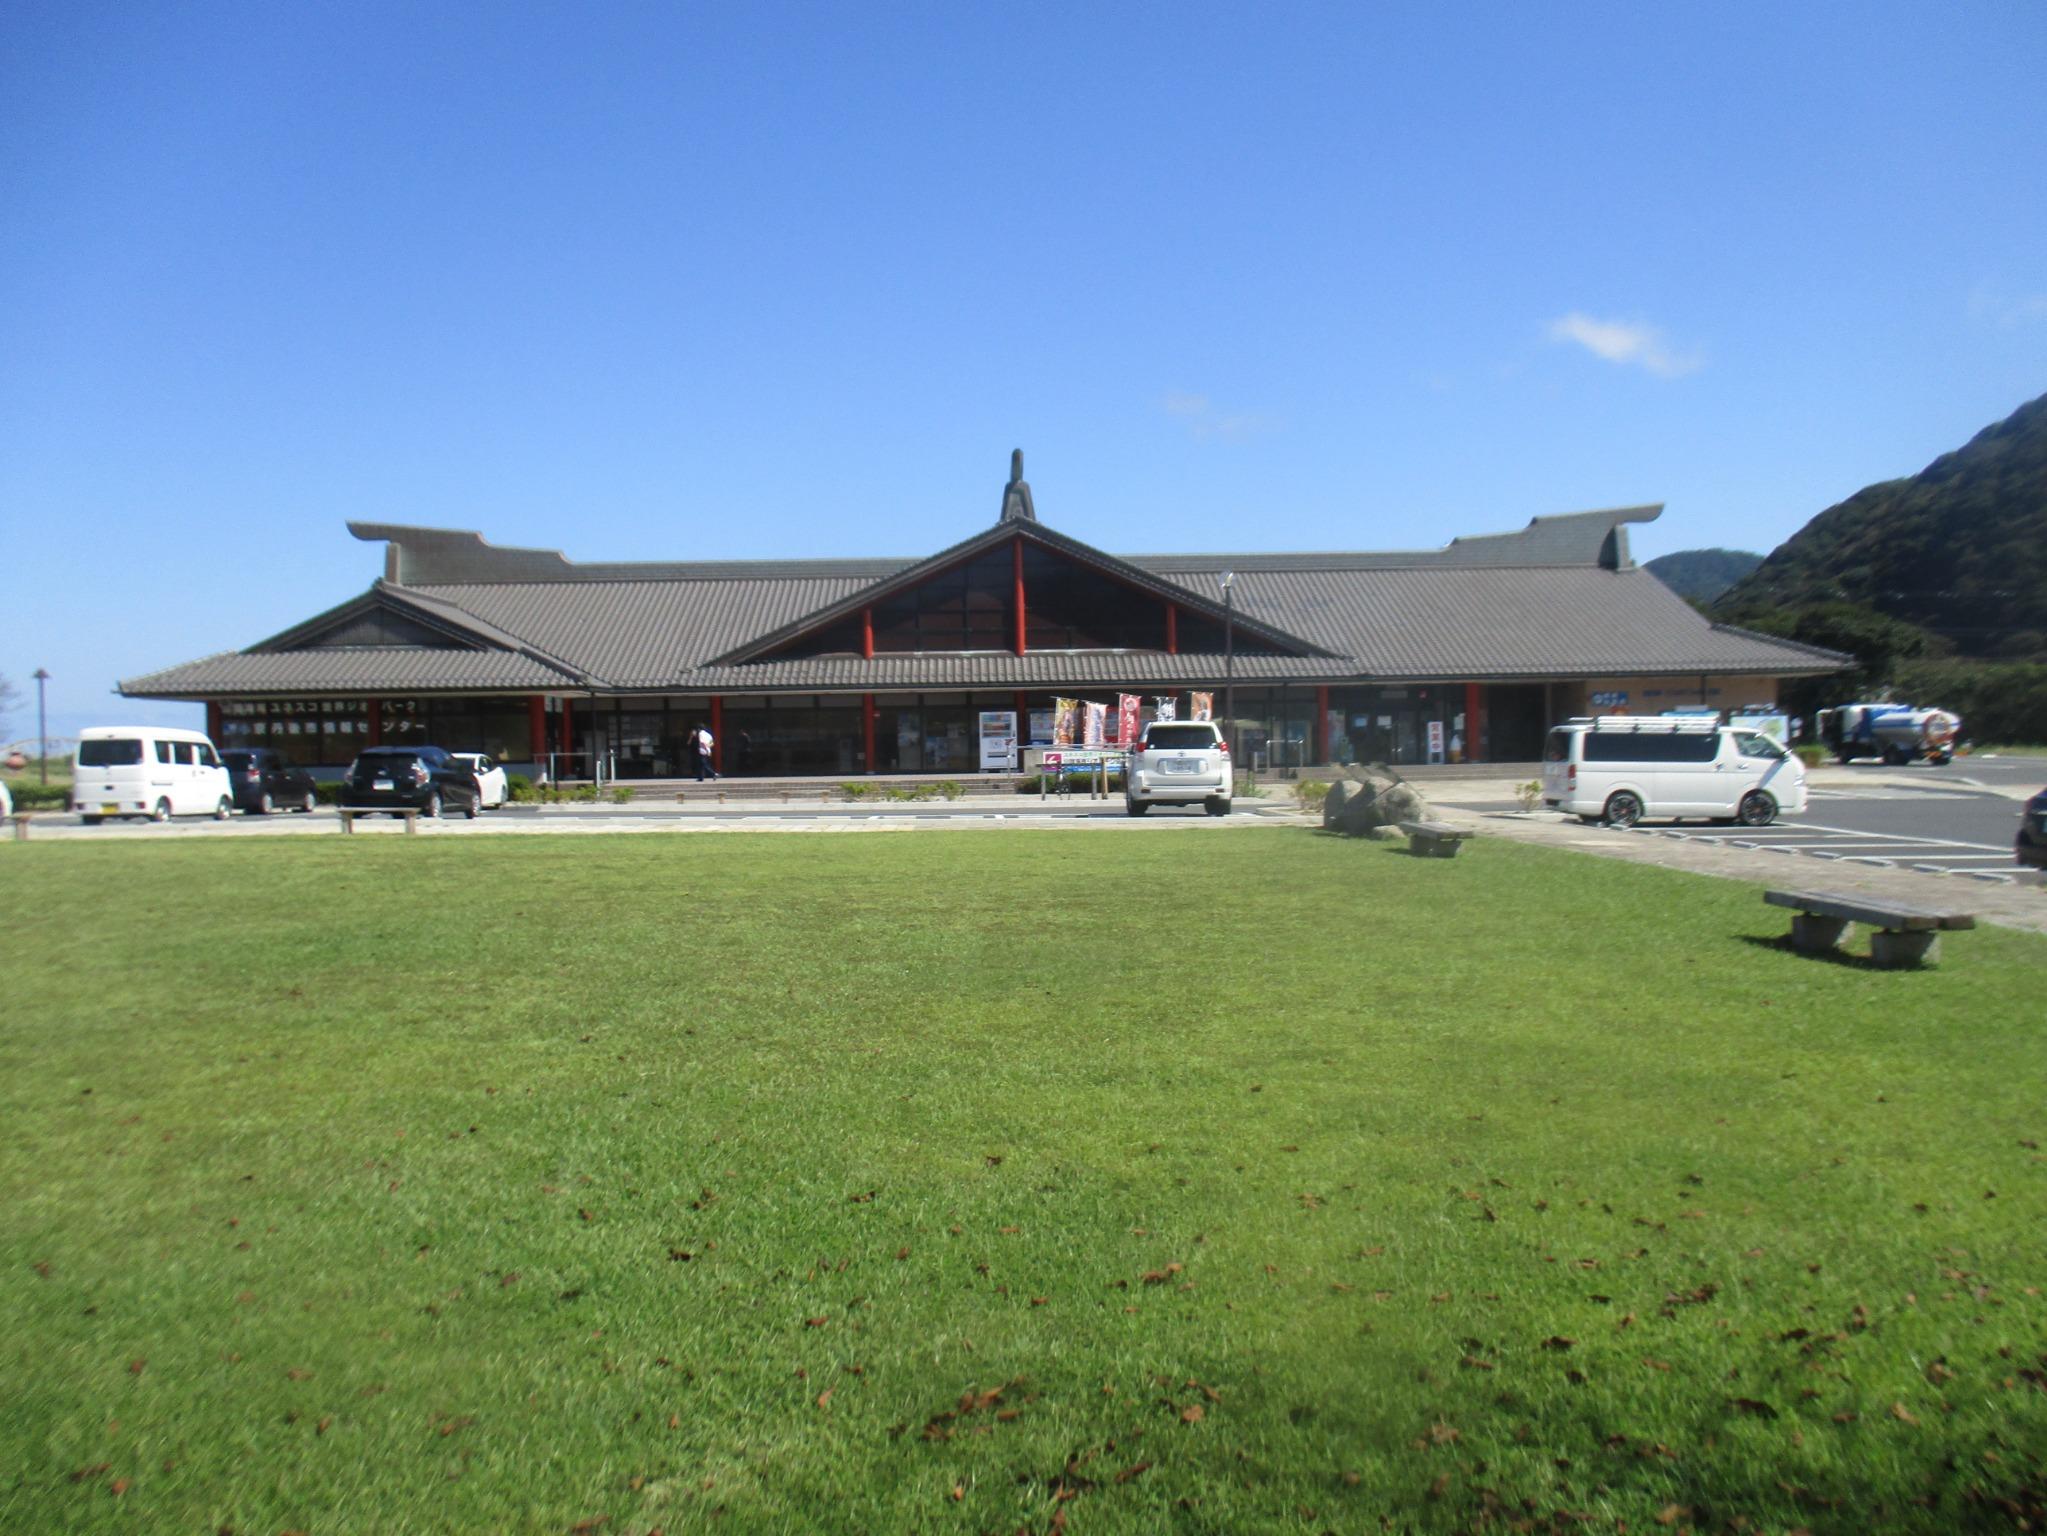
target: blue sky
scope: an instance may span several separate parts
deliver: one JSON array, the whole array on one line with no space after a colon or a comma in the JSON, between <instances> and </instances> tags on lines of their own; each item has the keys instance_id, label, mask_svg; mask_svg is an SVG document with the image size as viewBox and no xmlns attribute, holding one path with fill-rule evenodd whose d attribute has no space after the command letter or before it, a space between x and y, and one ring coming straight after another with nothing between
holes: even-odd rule
<instances>
[{"instance_id":1,"label":"blue sky","mask_svg":"<svg viewBox=\"0 0 2047 1536\"><path fill-rule=\"evenodd\" d=\"M927 553L994 520L1011 447L1022 446L1042 519L1115 551L1429 547L1552 512L1662 500L1664 520L1634 534L1638 557L1711 544L1765 550L1868 481L1910 473L2047 388L2047 8L2035 3L1646 6L133 4L24 0L0 21L0 671L27 694L0 734L33 731L32 670L49 668L52 729L179 711L111 699L115 679L257 640L368 586L381 554L345 533L348 518L462 527L592 560Z\"/></svg>"}]
</instances>

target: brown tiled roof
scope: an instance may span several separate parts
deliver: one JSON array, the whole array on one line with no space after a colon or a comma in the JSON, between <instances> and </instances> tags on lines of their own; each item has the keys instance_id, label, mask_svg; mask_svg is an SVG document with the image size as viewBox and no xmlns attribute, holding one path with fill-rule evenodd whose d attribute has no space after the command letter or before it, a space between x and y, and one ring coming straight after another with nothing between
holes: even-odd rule
<instances>
[{"instance_id":1,"label":"brown tiled roof","mask_svg":"<svg viewBox=\"0 0 2047 1536\"><path fill-rule=\"evenodd\" d=\"M390 646L293 650L318 624L313 620L246 652L208 658L122 683L125 694L159 697L251 693L491 689L744 692L1052 687L1115 684L1197 685L1222 679L1221 655L1100 652L740 659L776 638L1003 535L1024 534L1206 614L1217 612L1217 573L1235 570L1232 598L1241 634L1276 641L1233 661L1238 681L1497 680L1698 673L1792 675L1838 671L1848 657L1711 623L1628 558L1625 525L1656 517L1656 507L1540 518L1518 533L1459 540L1438 550L1393 553L1106 555L1039 525L1000 524L926 560L572 564L555 551L495 548L468 532L351 523L359 537L393 541L399 583L379 582L349 605L382 598L435 621L475 650Z\"/></svg>"}]
</instances>

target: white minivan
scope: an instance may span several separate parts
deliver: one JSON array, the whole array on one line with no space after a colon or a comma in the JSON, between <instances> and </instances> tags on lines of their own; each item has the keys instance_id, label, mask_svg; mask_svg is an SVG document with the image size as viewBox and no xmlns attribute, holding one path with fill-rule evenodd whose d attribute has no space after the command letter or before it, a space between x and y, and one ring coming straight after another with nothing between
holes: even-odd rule
<instances>
[{"instance_id":1,"label":"white minivan","mask_svg":"<svg viewBox=\"0 0 2047 1536\"><path fill-rule=\"evenodd\" d=\"M74 760L71 806L90 827L109 817L145 817L163 822L175 815L209 815L225 821L232 811L231 782L211 740L204 733L159 726L90 727L80 734Z\"/></svg>"},{"instance_id":2,"label":"white minivan","mask_svg":"<svg viewBox=\"0 0 2047 1536\"><path fill-rule=\"evenodd\" d=\"M1798 814L1806 809L1806 777L1802 762L1761 731L1722 724L1714 717L1610 717L1572 719L1551 729L1545 744L1542 790L1545 806L1585 820L1627 828L1643 818L1696 818L1764 827L1781 814Z\"/></svg>"}]
</instances>

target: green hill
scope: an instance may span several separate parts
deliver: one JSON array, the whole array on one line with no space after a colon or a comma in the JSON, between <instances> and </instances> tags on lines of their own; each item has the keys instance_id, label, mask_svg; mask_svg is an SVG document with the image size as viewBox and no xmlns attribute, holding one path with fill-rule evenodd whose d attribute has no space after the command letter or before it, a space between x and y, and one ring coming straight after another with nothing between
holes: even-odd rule
<instances>
[{"instance_id":1,"label":"green hill","mask_svg":"<svg viewBox=\"0 0 2047 1536\"><path fill-rule=\"evenodd\" d=\"M2026 657L2047 654L2047 395L2032 401L1914 477L1875 484L1823 512L1724 593L1714 605L1715 616L1733 622L1758 623L1823 604L1848 603L1930 631L1970 657Z\"/></svg>"},{"instance_id":2,"label":"green hill","mask_svg":"<svg viewBox=\"0 0 2047 1536\"><path fill-rule=\"evenodd\" d=\"M1710 603L1761 564L1764 557L1752 552L1713 548L1673 552L1644 562L1644 567L1679 595L1697 603Z\"/></svg>"}]
</instances>

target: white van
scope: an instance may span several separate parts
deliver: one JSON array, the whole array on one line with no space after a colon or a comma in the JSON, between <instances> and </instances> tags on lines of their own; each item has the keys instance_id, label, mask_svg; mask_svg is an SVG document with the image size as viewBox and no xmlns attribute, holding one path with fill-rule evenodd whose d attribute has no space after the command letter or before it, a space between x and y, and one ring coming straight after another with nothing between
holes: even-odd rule
<instances>
[{"instance_id":1,"label":"white van","mask_svg":"<svg viewBox=\"0 0 2047 1536\"><path fill-rule=\"evenodd\" d=\"M1546 740L1541 788L1546 806L1587 821L1627 827L1646 817L1678 819L1689 817L1764 827L1781 814L1800 814L1807 808L1804 764L1757 729L1723 725L1715 718L1617 716L1573 719L1551 729Z\"/></svg>"},{"instance_id":2,"label":"white van","mask_svg":"<svg viewBox=\"0 0 2047 1536\"><path fill-rule=\"evenodd\" d=\"M229 776L209 738L201 733L166 726L91 727L81 732L75 754L71 806L88 826L110 817L146 817L162 822L176 815L209 815L225 821L233 810Z\"/></svg>"}]
</instances>

